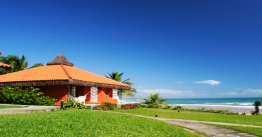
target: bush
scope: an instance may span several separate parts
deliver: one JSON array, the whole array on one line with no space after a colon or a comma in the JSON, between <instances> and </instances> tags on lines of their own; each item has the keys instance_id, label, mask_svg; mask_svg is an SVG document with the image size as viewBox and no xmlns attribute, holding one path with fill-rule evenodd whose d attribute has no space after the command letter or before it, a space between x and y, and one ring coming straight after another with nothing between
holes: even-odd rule
<instances>
[{"instance_id":1,"label":"bush","mask_svg":"<svg viewBox=\"0 0 262 137\"><path fill-rule=\"evenodd\" d=\"M179 106L177 106L173 109L176 110L178 109L183 110L191 111L198 112L204 112L213 113L217 113L229 115L238 115L238 112L236 112L225 110L216 110L203 108L193 109L187 108L183 108Z\"/></svg>"},{"instance_id":2,"label":"bush","mask_svg":"<svg viewBox=\"0 0 262 137\"><path fill-rule=\"evenodd\" d=\"M145 107L148 108L159 108L161 106L154 104L149 104Z\"/></svg>"},{"instance_id":3,"label":"bush","mask_svg":"<svg viewBox=\"0 0 262 137\"><path fill-rule=\"evenodd\" d=\"M125 104L121 105L121 108L117 108L122 110L124 109L126 110L129 109L134 109L138 108L138 105L136 104Z\"/></svg>"},{"instance_id":4,"label":"bush","mask_svg":"<svg viewBox=\"0 0 262 137\"><path fill-rule=\"evenodd\" d=\"M87 107L87 106L75 101L76 100L69 100L68 102L64 102L64 106L65 108L69 108L82 109L86 109Z\"/></svg>"},{"instance_id":5,"label":"bush","mask_svg":"<svg viewBox=\"0 0 262 137\"><path fill-rule=\"evenodd\" d=\"M117 104L112 103L108 102L103 102L103 103L94 107L93 110L102 110L106 111L109 110L113 110L117 108Z\"/></svg>"},{"instance_id":6,"label":"bush","mask_svg":"<svg viewBox=\"0 0 262 137\"><path fill-rule=\"evenodd\" d=\"M173 107L167 105L163 108L165 109L169 109Z\"/></svg>"},{"instance_id":7,"label":"bush","mask_svg":"<svg viewBox=\"0 0 262 137\"><path fill-rule=\"evenodd\" d=\"M39 88L30 87L25 89L22 89L22 87L16 87L12 88L12 87L7 86L5 87L1 87L0 101L1 103L16 104L34 105L54 105L57 99L51 98L49 96L45 96L44 97L43 92L39 91Z\"/></svg>"},{"instance_id":8,"label":"bush","mask_svg":"<svg viewBox=\"0 0 262 137\"><path fill-rule=\"evenodd\" d=\"M184 108L180 106L176 106L175 105L174 110L179 110L177 109L181 110Z\"/></svg>"}]
</instances>

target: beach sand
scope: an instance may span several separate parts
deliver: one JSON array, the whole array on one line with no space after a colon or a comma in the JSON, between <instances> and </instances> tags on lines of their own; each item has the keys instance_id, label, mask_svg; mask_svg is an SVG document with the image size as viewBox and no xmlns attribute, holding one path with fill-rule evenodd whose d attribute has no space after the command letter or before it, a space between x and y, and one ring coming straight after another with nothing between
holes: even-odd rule
<instances>
[{"instance_id":1,"label":"beach sand","mask_svg":"<svg viewBox=\"0 0 262 137\"><path fill-rule=\"evenodd\" d=\"M238 112L252 113L250 112L255 110L255 107L253 106L234 106L218 105L209 105L193 104L169 104L167 105L174 106L181 106L185 108L195 108L193 109L203 108L207 109L220 110L220 109L222 110L226 110ZM261 112L262 111L262 107L260 107Z\"/></svg>"}]
</instances>

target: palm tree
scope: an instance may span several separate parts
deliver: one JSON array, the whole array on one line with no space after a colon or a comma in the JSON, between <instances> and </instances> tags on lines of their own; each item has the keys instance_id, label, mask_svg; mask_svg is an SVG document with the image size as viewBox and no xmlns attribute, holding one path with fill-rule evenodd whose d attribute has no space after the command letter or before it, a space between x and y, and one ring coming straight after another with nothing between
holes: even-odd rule
<instances>
[{"instance_id":1,"label":"palm tree","mask_svg":"<svg viewBox=\"0 0 262 137\"><path fill-rule=\"evenodd\" d=\"M42 66L44 65L41 63L37 63L35 64L29 68L29 69Z\"/></svg>"},{"instance_id":2,"label":"palm tree","mask_svg":"<svg viewBox=\"0 0 262 137\"><path fill-rule=\"evenodd\" d=\"M254 103L255 109L254 114L257 114L255 115L259 114L259 106L261 106L261 101L260 100L256 100Z\"/></svg>"},{"instance_id":3,"label":"palm tree","mask_svg":"<svg viewBox=\"0 0 262 137\"><path fill-rule=\"evenodd\" d=\"M2 74L3 72L6 73L14 72L26 69L28 66L28 62L27 62L25 57L23 54L22 58L19 58L18 56L14 56L10 55L5 57L0 57L0 62L11 65L12 66L13 66L15 67L10 69L6 68L0 69L2 70Z\"/></svg>"},{"instance_id":4,"label":"palm tree","mask_svg":"<svg viewBox=\"0 0 262 137\"><path fill-rule=\"evenodd\" d=\"M17 56L9 55L5 57L0 57L0 62L7 64L8 64L14 67L15 68L0 68L0 75L9 73L19 71L24 70L28 68L28 62L27 62L25 57L24 55L20 58ZM40 67L38 66L43 66L43 64L39 63L37 63L32 66L29 68Z\"/></svg>"},{"instance_id":5,"label":"palm tree","mask_svg":"<svg viewBox=\"0 0 262 137\"><path fill-rule=\"evenodd\" d=\"M122 81L121 77L122 78L123 73L120 73L112 71L112 73L109 73L109 71L106 75L105 73L105 77L115 80L119 82L121 82L128 85L132 86L134 84L128 81L132 78L128 78L123 81ZM122 96L136 96L133 94L137 92L135 88L131 88L130 90L119 90L118 94L121 96L122 99Z\"/></svg>"},{"instance_id":6,"label":"palm tree","mask_svg":"<svg viewBox=\"0 0 262 137\"><path fill-rule=\"evenodd\" d=\"M166 104L164 103L168 101L165 99L160 99L163 97L160 97L158 93L156 94L152 95L154 94L150 94L150 96L146 96L146 98L141 99L144 100L143 103L148 104L155 104L153 105Z\"/></svg>"}]
</instances>

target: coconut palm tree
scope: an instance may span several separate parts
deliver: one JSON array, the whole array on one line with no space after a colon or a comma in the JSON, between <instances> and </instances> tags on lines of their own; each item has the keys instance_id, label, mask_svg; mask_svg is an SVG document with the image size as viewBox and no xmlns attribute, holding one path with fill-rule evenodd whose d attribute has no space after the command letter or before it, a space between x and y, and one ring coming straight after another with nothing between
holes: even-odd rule
<instances>
[{"instance_id":1,"label":"coconut palm tree","mask_svg":"<svg viewBox=\"0 0 262 137\"><path fill-rule=\"evenodd\" d=\"M17 56L9 55L4 57L0 57L0 62L7 64L8 64L14 67L15 68L0 68L0 75L3 74L5 74L18 71L24 70L28 68L28 62L27 62L25 57L24 55L20 58ZM38 67L40 66L44 66L40 63L37 63L30 67L31 68Z\"/></svg>"},{"instance_id":2,"label":"coconut palm tree","mask_svg":"<svg viewBox=\"0 0 262 137\"><path fill-rule=\"evenodd\" d=\"M128 85L132 86L134 84L128 81L132 78L128 78L123 81L122 81L121 77L122 78L123 73L120 73L112 71L112 73L109 73L109 71L106 75L105 73L105 77L115 80L119 82L121 82ZM122 97L123 96L136 96L133 94L137 92L136 89L131 87L131 89L129 90L119 90L118 94Z\"/></svg>"},{"instance_id":3,"label":"coconut palm tree","mask_svg":"<svg viewBox=\"0 0 262 137\"><path fill-rule=\"evenodd\" d=\"M27 62L25 57L24 55L20 58L17 56L10 55L5 57L0 57L0 62L11 65L12 66L14 66L14 68L9 69L5 69L4 67L4 70L2 69L6 73L14 72L26 69L28 66L28 62Z\"/></svg>"},{"instance_id":4,"label":"coconut palm tree","mask_svg":"<svg viewBox=\"0 0 262 137\"><path fill-rule=\"evenodd\" d=\"M155 104L153 105L166 104L164 103L168 101L165 99L160 99L163 97L160 97L158 93L156 94L152 95L154 94L150 94L150 96L146 96L146 98L141 99L144 100L143 103L148 104Z\"/></svg>"},{"instance_id":5,"label":"coconut palm tree","mask_svg":"<svg viewBox=\"0 0 262 137\"><path fill-rule=\"evenodd\" d=\"M41 63L37 63L35 64L29 68L29 69L42 66L44 65Z\"/></svg>"},{"instance_id":6,"label":"coconut palm tree","mask_svg":"<svg viewBox=\"0 0 262 137\"><path fill-rule=\"evenodd\" d=\"M258 113L259 115L259 106L261 106L261 101L259 100L257 100L254 102L255 110L253 113L257 115Z\"/></svg>"}]
</instances>

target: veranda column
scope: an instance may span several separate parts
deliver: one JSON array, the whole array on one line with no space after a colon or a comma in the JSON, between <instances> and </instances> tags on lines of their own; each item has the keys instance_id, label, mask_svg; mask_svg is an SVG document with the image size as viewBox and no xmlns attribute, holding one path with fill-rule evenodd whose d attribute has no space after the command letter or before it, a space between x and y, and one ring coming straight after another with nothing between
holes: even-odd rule
<instances>
[{"instance_id":1,"label":"veranda column","mask_svg":"<svg viewBox=\"0 0 262 137\"><path fill-rule=\"evenodd\" d=\"M93 103L97 102L97 100L98 88L96 87L91 87L90 94L90 102L95 102Z\"/></svg>"},{"instance_id":2,"label":"veranda column","mask_svg":"<svg viewBox=\"0 0 262 137\"><path fill-rule=\"evenodd\" d=\"M115 99L119 100L118 93L118 89L112 89L112 98Z\"/></svg>"}]
</instances>

